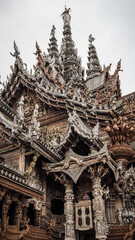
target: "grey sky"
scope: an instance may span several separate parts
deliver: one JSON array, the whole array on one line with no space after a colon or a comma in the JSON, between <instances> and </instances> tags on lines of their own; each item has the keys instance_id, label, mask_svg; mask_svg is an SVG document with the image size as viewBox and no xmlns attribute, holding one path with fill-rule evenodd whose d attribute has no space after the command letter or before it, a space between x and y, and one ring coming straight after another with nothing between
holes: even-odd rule
<instances>
[{"instance_id":1,"label":"grey sky","mask_svg":"<svg viewBox=\"0 0 135 240\"><path fill-rule=\"evenodd\" d=\"M7 76L10 72L10 66L15 61L9 52L13 52L13 41L15 40L20 50L23 61L27 63L28 68L32 68L36 61L35 55L32 54L35 52L35 42L37 40L42 51L47 52L50 33L52 25L54 24L56 28L56 36L58 41L58 45L60 46L62 37L63 26L63 22L60 16L64 9L65 4L72 9L71 15L72 19L71 20L72 36L78 50L78 54L82 57L82 62L85 69L87 68L88 42L88 37L90 33L97 39L94 42L100 61L102 68L103 64L108 65L112 63L112 74L115 69L116 65L120 58L122 59L122 67L123 71L120 75L122 90L123 95L135 91L135 66L134 62L135 54L135 0L0 0L0 70L1 80L5 81Z\"/></svg>"}]
</instances>

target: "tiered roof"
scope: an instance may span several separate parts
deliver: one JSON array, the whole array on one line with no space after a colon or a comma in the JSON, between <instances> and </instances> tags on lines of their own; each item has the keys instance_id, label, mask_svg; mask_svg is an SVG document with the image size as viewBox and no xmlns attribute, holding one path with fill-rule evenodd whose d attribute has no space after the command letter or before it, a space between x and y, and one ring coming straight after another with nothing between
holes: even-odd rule
<instances>
[{"instance_id":1,"label":"tiered roof","mask_svg":"<svg viewBox=\"0 0 135 240\"><path fill-rule=\"evenodd\" d=\"M120 100L121 96L119 74L121 67L121 62L119 61L116 69L113 75L110 75L110 69L111 65L104 67L104 71L102 72L95 48L93 44L94 38L90 34L89 40L90 44L89 47L88 68L86 81L83 81L82 70L72 37L70 22L71 20L70 9L65 8L65 10L62 14L64 25L62 49L60 55L57 46L57 41L55 35L55 26L52 27L48 52L50 53L47 55L42 52L37 42L36 45L36 52L35 52L37 63L34 67L34 73L28 71L20 56L20 53L15 42L14 43L14 53L12 55L15 59L15 64L11 67L12 73L8 81L1 94L1 102L0 106L2 111L5 111L6 115L13 121L15 114L12 108L23 93L23 89L26 89L34 93L35 97L36 98L47 106L52 107L63 112L64 117L66 118L75 111L78 117L82 119L87 126L96 126L98 120L100 126L104 127L106 125L105 121L117 116L117 109L122 112L126 111L124 100ZM100 86L90 90L90 88L87 83L92 80L96 80L97 76L101 76L103 81ZM32 141L35 148L44 147L47 149L46 144L45 147L40 139L37 139ZM48 123L48 119L44 119L44 124ZM59 159L59 155L55 157ZM62 61L60 64L60 57ZM41 127L38 125L37 129ZM51 162L53 157L51 156Z\"/></svg>"}]
</instances>

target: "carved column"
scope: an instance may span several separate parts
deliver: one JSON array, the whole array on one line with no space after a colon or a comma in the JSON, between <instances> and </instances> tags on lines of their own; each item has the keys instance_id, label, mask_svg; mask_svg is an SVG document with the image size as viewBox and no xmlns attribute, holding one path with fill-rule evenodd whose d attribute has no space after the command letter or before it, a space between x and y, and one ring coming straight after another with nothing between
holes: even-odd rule
<instances>
[{"instance_id":1,"label":"carved column","mask_svg":"<svg viewBox=\"0 0 135 240\"><path fill-rule=\"evenodd\" d=\"M5 203L3 203L2 212L2 229L5 231L7 228L8 222L7 215L9 208L9 204Z\"/></svg>"},{"instance_id":2,"label":"carved column","mask_svg":"<svg viewBox=\"0 0 135 240\"><path fill-rule=\"evenodd\" d=\"M72 182L67 180L67 182L65 184L65 204L64 208L66 217L65 230L65 240L71 240L75 239L75 235L74 222L74 202L73 204L74 199L73 188L73 184Z\"/></svg>"},{"instance_id":3,"label":"carved column","mask_svg":"<svg viewBox=\"0 0 135 240\"><path fill-rule=\"evenodd\" d=\"M22 219L22 203L20 202L18 202L16 208L16 220L17 230L19 231L20 230L20 226Z\"/></svg>"},{"instance_id":4,"label":"carved column","mask_svg":"<svg viewBox=\"0 0 135 240\"><path fill-rule=\"evenodd\" d=\"M35 215L34 222L34 226L39 226L40 224L40 217L41 211L39 210L35 210Z\"/></svg>"},{"instance_id":5,"label":"carved column","mask_svg":"<svg viewBox=\"0 0 135 240\"><path fill-rule=\"evenodd\" d=\"M9 195L8 194L5 198L5 202L3 203L2 210L2 228L5 232L6 231L8 224L8 219L7 214L9 209L10 203L11 205L11 200Z\"/></svg>"},{"instance_id":6,"label":"carved column","mask_svg":"<svg viewBox=\"0 0 135 240\"><path fill-rule=\"evenodd\" d=\"M27 217L27 212L28 206L24 206L23 209L22 219L24 222Z\"/></svg>"},{"instance_id":7,"label":"carved column","mask_svg":"<svg viewBox=\"0 0 135 240\"><path fill-rule=\"evenodd\" d=\"M103 188L101 186L101 179L108 173L108 169L103 167L105 166L102 164L98 164L100 165L96 165L93 167L89 166L90 178L92 181L92 188L93 202L93 206L94 218L96 235L96 239L101 240L105 240L107 237L107 224L105 214L105 205L103 197L103 193L108 194L109 189L108 187L108 190L103 190Z\"/></svg>"},{"instance_id":8,"label":"carved column","mask_svg":"<svg viewBox=\"0 0 135 240\"><path fill-rule=\"evenodd\" d=\"M96 239L105 240L107 238L106 231L106 225L105 210L105 206L104 201L102 197L102 191L101 182L101 178L97 177L95 177L92 182L93 182L93 188L92 192L93 198L93 205L94 217L95 227L96 235Z\"/></svg>"},{"instance_id":9,"label":"carved column","mask_svg":"<svg viewBox=\"0 0 135 240\"><path fill-rule=\"evenodd\" d=\"M45 228L45 224L46 212L46 190L47 192L46 187L47 189L46 182L46 173L44 173L43 178L44 179L43 182L43 193L44 191L43 196L42 206L41 215L41 225L40 223L41 227L41 228Z\"/></svg>"}]
</instances>

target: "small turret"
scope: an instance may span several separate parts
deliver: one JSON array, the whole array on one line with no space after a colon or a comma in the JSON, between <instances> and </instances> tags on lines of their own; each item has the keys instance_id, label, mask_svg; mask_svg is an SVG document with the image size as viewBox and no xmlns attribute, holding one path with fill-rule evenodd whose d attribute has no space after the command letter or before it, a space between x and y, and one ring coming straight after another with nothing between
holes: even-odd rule
<instances>
[{"instance_id":1,"label":"small turret","mask_svg":"<svg viewBox=\"0 0 135 240\"><path fill-rule=\"evenodd\" d=\"M54 60L54 64L57 65L55 66L61 69L59 58L59 54L58 49L57 40L55 36L55 31L56 29L54 25L53 24L52 29L50 35L50 39L49 39L50 41L48 50L48 54L49 52L48 57L51 59L49 60Z\"/></svg>"},{"instance_id":2,"label":"small turret","mask_svg":"<svg viewBox=\"0 0 135 240\"><path fill-rule=\"evenodd\" d=\"M93 37L92 36L90 33L89 40L89 45L88 50L89 48L88 55L88 64L87 62L88 70L86 71L87 73L87 80L96 76L100 75L102 71L99 60L97 54L96 49L94 45L91 43L96 39Z\"/></svg>"}]
</instances>

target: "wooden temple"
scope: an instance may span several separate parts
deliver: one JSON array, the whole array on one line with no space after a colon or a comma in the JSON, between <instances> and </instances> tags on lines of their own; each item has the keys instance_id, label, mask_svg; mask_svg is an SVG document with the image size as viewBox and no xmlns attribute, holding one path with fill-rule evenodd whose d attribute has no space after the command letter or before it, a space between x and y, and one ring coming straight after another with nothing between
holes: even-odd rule
<instances>
[{"instance_id":1,"label":"wooden temple","mask_svg":"<svg viewBox=\"0 0 135 240\"><path fill-rule=\"evenodd\" d=\"M11 73L7 81L2 87L0 97L0 240L7 240L96 240L131 240L135 239L135 92L125 96L121 95L119 72L121 68L121 61L118 62L115 72L110 74L111 65L101 68L96 49L93 43L94 39L92 35L89 36L88 57L86 76L72 38L70 9L65 8L62 14L63 22L63 35L61 48L59 52L55 35L55 26L52 27L49 43L48 54L42 52L37 42L35 54L37 62L31 71L27 70L27 65L23 63L17 46L14 41L14 52L10 54L15 58L14 66L11 66Z\"/></svg>"}]
</instances>

